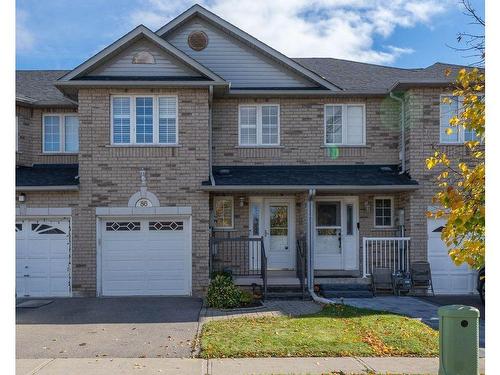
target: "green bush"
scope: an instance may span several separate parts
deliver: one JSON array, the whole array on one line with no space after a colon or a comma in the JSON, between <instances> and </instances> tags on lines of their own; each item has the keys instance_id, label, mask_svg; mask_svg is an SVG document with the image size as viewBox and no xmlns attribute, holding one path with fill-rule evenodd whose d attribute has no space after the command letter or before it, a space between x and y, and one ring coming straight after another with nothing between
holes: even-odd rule
<instances>
[{"instance_id":1,"label":"green bush","mask_svg":"<svg viewBox=\"0 0 500 375\"><path fill-rule=\"evenodd\" d=\"M207 303L209 307L216 308L232 308L239 307L241 303L242 292L239 288L235 286L231 278L227 276L221 275L217 275L212 280L209 286L207 294Z\"/></svg>"},{"instance_id":2,"label":"green bush","mask_svg":"<svg viewBox=\"0 0 500 375\"><path fill-rule=\"evenodd\" d=\"M253 294L249 291L242 291L240 299L240 302L241 306L245 306L249 305L253 302L254 298Z\"/></svg>"}]
</instances>

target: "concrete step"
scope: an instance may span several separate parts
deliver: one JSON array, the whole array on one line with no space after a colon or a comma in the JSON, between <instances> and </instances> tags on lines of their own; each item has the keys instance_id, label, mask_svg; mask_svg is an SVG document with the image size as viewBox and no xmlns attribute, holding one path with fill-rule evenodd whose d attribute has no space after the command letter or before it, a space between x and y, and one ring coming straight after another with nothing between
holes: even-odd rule
<instances>
[{"instance_id":1,"label":"concrete step","mask_svg":"<svg viewBox=\"0 0 500 375\"><path fill-rule=\"evenodd\" d=\"M372 298L374 294L370 291L363 291L359 290L361 291L324 291L320 293L326 298Z\"/></svg>"}]
</instances>

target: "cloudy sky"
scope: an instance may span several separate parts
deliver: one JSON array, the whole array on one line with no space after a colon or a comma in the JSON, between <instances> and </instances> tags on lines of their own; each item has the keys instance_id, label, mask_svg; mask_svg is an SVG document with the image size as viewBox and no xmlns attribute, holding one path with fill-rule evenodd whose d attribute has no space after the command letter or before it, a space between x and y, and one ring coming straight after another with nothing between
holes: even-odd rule
<instances>
[{"instance_id":1,"label":"cloudy sky","mask_svg":"<svg viewBox=\"0 0 500 375\"><path fill-rule=\"evenodd\" d=\"M424 67L437 61L461 64L473 63L461 53L453 50L445 45L456 45L456 34L460 31L476 31L462 11L458 0L220 0L200 0L199 3L255 37L291 57L332 57L400 67ZM155 31L177 15L195 3L194 1L177 0L16 0L16 64L18 69L70 69L76 66L141 23ZM480 14L484 14L484 2L479 0L471 1Z\"/></svg>"}]
</instances>

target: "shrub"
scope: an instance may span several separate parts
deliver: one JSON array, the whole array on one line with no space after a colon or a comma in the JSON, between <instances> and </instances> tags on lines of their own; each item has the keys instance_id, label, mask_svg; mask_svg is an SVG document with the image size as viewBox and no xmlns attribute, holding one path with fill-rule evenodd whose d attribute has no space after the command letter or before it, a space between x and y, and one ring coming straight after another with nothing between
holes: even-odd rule
<instances>
[{"instance_id":1,"label":"shrub","mask_svg":"<svg viewBox=\"0 0 500 375\"><path fill-rule=\"evenodd\" d=\"M240 302L241 306L245 306L250 305L253 301L254 297L251 291L242 291L241 294L240 298Z\"/></svg>"},{"instance_id":2,"label":"shrub","mask_svg":"<svg viewBox=\"0 0 500 375\"><path fill-rule=\"evenodd\" d=\"M227 276L221 275L217 275L211 282L208 289L207 296L207 303L209 307L216 308L234 308L240 306L242 292L239 288L235 286L231 278Z\"/></svg>"}]
</instances>

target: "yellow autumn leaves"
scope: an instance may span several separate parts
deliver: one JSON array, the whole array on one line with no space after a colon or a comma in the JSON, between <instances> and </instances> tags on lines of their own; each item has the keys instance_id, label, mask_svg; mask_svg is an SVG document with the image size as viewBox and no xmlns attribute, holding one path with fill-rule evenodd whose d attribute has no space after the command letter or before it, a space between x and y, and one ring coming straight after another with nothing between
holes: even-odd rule
<instances>
[{"instance_id":1,"label":"yellow autumn leaves","mask_svg":"<svg viewBox=\"0 0 500 375\"><path fill-rule=\"evenodd\" d=\"M435 151L433 155L425 160L428 169L439 169L436 181L439 189L432 201L439 204L440 209L427 213L429 217L440 218L447 218L441 237L450 248L449 254L454 262L458 265L466 263L475 268L484 267L485 251L485 156L483 148L485 136L485 104L484 97L485 79L484 74L477 69L468 70L462 69L458 74L453 95L462 98L462 109L459 114L450 120L450 126L447 130L448 135L453 133L453 127L471 131L476 135L475 139L465 142L468 153L467 160L450 160L446 153L440 150ZM451 101L447 96L443 102Z\"/></svg>"}]
</instances>

